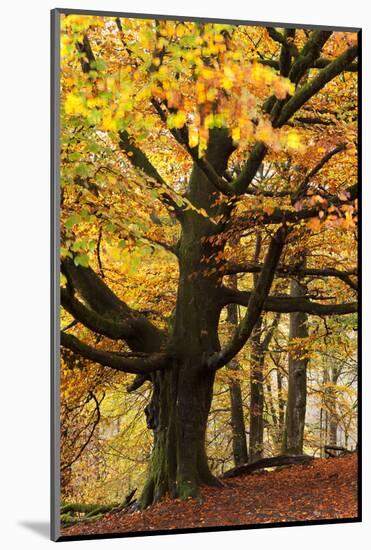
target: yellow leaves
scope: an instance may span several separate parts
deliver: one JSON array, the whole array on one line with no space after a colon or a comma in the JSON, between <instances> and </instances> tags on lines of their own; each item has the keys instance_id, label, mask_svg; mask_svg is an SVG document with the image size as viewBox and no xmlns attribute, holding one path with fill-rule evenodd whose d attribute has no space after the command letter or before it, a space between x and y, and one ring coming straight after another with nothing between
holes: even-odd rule
<instances>
[{"instance_id":1,"label":"yellow leaves","mask_svg":"<svg viewBox=\"0 0 371 550\"><path fill-rule=\"evenodd\" d=\"M139 43L141 48L152 51L154 46L154 38L153 34L149 28L144 28L139 34L138 39L139 37Z\"/></svg>"},{"instance_id":2,"label":"yellow leaves","mask_svg":"<svg viewBox=\"0 0 371 550\"><path fill-rule=\"evenodd\" d=\"M174 128L178 129L183 127L184 126L186 122L187 116L185 112L181 110L180 109L177 113L169 115L167 119L167 124L170 129Z\"/></svg>"},{"instance_id":3,"label":"yellow leaves","mask_svg":"<svg viewBox=\"0 0 371 550\"><path fill-rule=\"evenodd\" d=\"M239 142L241 135L240 128L238 127L236 127L232 129L232 133L231 134L233 142L236 144Z\"/></svg>"},{"instance_id":4,"label":"yellow leaves","mask_svg":"<svg viewBox=\"0 0 371 550\"><path fill-rule=\"evenodd\" d=\"M107 91L111 91L111 92L116 90L117 83L115 78L114 76L110 76L106 78L106 87Z\"/></svg>"},{"instance_id":5,"label":"yellow leaves","mask_svg":"<svg viewBox=\"0 0 371 550\"><path fill-rule=\"evenodd\" d=\"M205 85L203 81L198 80L196 83L195 87L196 99L198 104L203 104L206 100L206 96Z\"/></svg>"},{"instance_id":6,"label":"yellow leaves","mask_svg":"<svg viewBox=\"0 0 371 550\"><path fill-rule=\"evenodd\" d=\"M206 93L206 97L207 101L214 102L217 98L218 94L218 90L215 88L209 88Z\"/></svg>"},{"instance_id":7,"label":"yellow leaves","mask_svg":"<svg viewBox=\"0 0 371 550\"><path fill-rule=\"evenodd\" d=\"M200 72L201 75L204 79L209 80L213 79L215 75L215 73L212 69L207 67L203 67Z\"/></svg>"},{"instance_id":8,"label":"yellow leaves","mask_svg":"<svg viewBox=\"0 0 371 550\"><path fill-rule=\"evenodd\" d=\"M208 131L205 127L201 127L199 131L199 143L198 154L200 158L203 156L206 150L208 141Z\"/></svg>"},{"instance_id":9,"label":"yellow leaves","mask_svg":"<svg viewBox=\"0 0 371 550\"><path fill-rule=\"evenodd\" d=\"M188 138L189 142L189 146L192 148L197 146L199 142L199 135L198 128L195 126L193 125L189 127Z\"/></svg>"},{"instance_id":10,"label":"yellow leaves","mask_svg":"<svg viewBox=\"0 0 371 550\"><path fill-rule=\"evenodd\" d=\"M67 96L64 102L64 109L66 114L75 115L85 115L88 113L88 109L86 107L85 99L81 95L77 95L71 92Z\"/></svg>"},{"instance_id":11,"label":"yellow leaves","mask_svg":"<svg viewBox=\"0 0 371 550\"><path fill-rule=\"evenodd\" d=\"M62 33L61 37L60 54L62 59L69 55L71 51L73 48L73 41L71 36Z\"/></svg>"},{"instance_id":12,"label":"yellow leaves","mask_svg":"<svg viewBox=\"0 0 371 550\"><path fill-rule=\"evenodd\" d=\"M259 121L256 131L255 136L257 140L262 141L267 144L271 142L273 135L273 129L271 123L267 120L263 120L263 119Z\"/></svg>"},{"instance_id":13,"label":"yellow leaves","mask_svg":"<svg viewBox=\"0 0 371 550\"><path fill-rule=\"evenodd\" d=\"M275 208L271 206L265 206L263 209L264 212L269 216L273 214L275 210Z\"/></svg>"},{"instance_id":14,"label":"yellow leaves","mask_svg":"<svg viewBox=\"0 0 371 550\"><path fill-rule=\"evenodd\" d=\"M234 70L229 66L225 66L223 72L224 74L221 80L221 86L226 90L231 90L233 87L236 77Z\"/></svg>"},{"instance_id":15,"label":"yellow leaves","mask_svg":"<svg viewBox=\"0 0 371 550\"><path fill-rule=\"evenodd\" d=\"M344 217L341 221L340 225L342 229L346 230L350 229L354 229L356 226L356 219L352 214L350 211L346 211Z\"/></svg>"},{"instance_id":16,"label":"yellow leaves","mask_svg":"<svg viewBox=\"0 0 371 550\"><path fill-rule=\"evenodd\" d=\"M295 130L289 130L286 136L286 147L295 151L299 151L299 152L304 150L304 146L301 140L300 133Z\"/></svg>"},{"instance_id":17,"label":"yellow leaves","mask_svg":"<svg viewBox=\"0 0 371 550\"><path fill-rule=\"evenodd\" d=\"M107 108L103 110L102 115L102 119L101 126L102 130L107 131L115 131L117 128L117 124L116 120L113 115L111 109Z\"/></svg>"},{"instance_id":18,"label":"yellow leaves","mask_svg":"<svg viewBox=\"0 0 371 550\"><path fill-rule=\"evenodd\" d=\"M68 15L63 15L61 19L61 23L62 29L70 29L82 31L83 30L87 30L92 23L98 23L102 24L101 18L95 18L91 16L81 15L76 15L70 14Z\"/></svg>"}]
</instances>

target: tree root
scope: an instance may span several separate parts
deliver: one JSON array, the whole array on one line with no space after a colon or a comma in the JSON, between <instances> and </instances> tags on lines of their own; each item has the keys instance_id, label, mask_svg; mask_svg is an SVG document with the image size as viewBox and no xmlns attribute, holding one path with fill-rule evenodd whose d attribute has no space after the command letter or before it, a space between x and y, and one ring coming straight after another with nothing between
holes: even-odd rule
<instances>
[{"instance_id":1,"label":"tree root","mask_svg":"<svg viewBox=\"0 0 371 550\"><path fill-rule=\"evenodd\" d=\"M74 525L78 523L95 521L101 518L106 513L116 513L120 512L129 506L135 503L137 501L133 497L137 489L133 489L124 499L121 503L106 504L102 505L98 504L69 503L65 504L61 507L61 514L60 518L62 526L67 526Z\"/></svg>"}]
</instances>

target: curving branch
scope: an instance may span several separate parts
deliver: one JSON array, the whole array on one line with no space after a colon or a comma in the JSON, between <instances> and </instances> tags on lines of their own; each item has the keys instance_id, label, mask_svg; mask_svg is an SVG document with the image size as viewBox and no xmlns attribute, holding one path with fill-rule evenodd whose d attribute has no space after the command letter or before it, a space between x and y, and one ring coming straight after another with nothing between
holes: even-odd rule
<instances>
[{"instance_id":1,"label":"curving branch","mask_svg":"<svg viewBox=\"0 0 371 550\"><path fill-rule=\"evenodd\" d=\"M357 291L358 287L356 283L352 281L351 276L357 276L357 271L355 270L344 271L333 268L299 268L295 266L279 266L276 271L275 276L284 278L289 277L302 277L321 278L332 277L340 279L354 290ZM262 264L258 264L251 262L245 262L247 263L240 264L228 263L223 266L223 274L230 275L241 273L259 273L262 269Z\"/></svg>"},{"instance_id":2,"label":"curving branch","mask_svg":"<svg viewBox=\"0 0 371 550\"><path fill-rule=\"evenodd\" d=\"M207 361L207 369L216 370L222 367L232 360L236 354L240 351L250 336L257 321L263 309L264 304L269 293L273 280L275 271L279 262L286 240L289 230L286 226L281 226L276 232L271 241L267 251L263 267L257 281L254 292L251 293L248 301L246 314L238 326L231 340L225 348L209 357Z\"/></svg>"},{"instance_id":3,"label":"curving branch","mask_svg":"<svg viewBox=\"0 0 371 550\"><path fill-rule=\"evenodd\" d=\"M91 267L87 268L75 265L72 259L66 258L61 261L61 269L67 280L67 289L61 293L62 304L74 317L90 329L114 339L124 338L132 350L148 352L157 351L163 346L167 335L155 326L143 315L132 309L113 292ZM83 304L73 296L77 292L83 300Z\"/></svg>"},{"instance_id":4,"label":"curving branch","mask_svg":"<svg viewBox=\"0 0 371 550\"><path fill-rule=\"evenodd\" d=\"M133 339L135 336L137 327L135 321L131 319L129 319L125 322L118 319L114 320L112 317L108 318L101 315L86 306L67 290L63 286L60 290L61 300L61 304L65 310L73 316L75 320L80 322L89 329L97 333L115 340L124 339Z\"/></svg>"},{"instance_id":5,"label":"curving branch","mask_svg":"<svg viewBox=\"0 0 371 550\"><path fill-rule=\"evenodd\" d=\"M66 348L88 360L111 368L118 371L134 374L145 374L171 366L171 358L168 354L159 352L150 354L141 353L141 354L132 353L124 354L97 349L91 346L86 344L73 335L61 332L61 345Z\"/></svg>"},{"instance_id":6,"label":"curving branch","mask_svg":"<svg viewBox=\"0 0 371 550\"><path fill-rule=\"evenodd\" d=\"M319 71L318 75L311 80L297 91L295 95L290 98L280 111L278 115L272 122L273 127L278 128L285 124L306 102L323 88L329 82L343 72L346 67L355 60L358 54L358 46L352 46L321 70Z\"/></svg>"},{"instance_id":7,"label":"curving branch","mask_svg":"<svg viewBox=\"0 0 371 550\"><path fill-rule=\"evenodd\" d=\"M165 182L156 169L151 163L148 158L141 149L136 146L126 130L121 130L119 133L119 145L121 149L129 153L128 158L133 166L140 169L149 177L153 179L158 183L163 185ZM88 36L84 34L82 42L76 42L76 48L82 56L80 60L82 71L87 74L91 69L91 64L96 60L90 44ZM163 191L159 196L160 200L170 209L180 216L182 210L169 194Z\"/></svg>"},{"instance_id":8,"label":"curving branch","mask_svg":"<svg viewBox=\"0 0 371 550\"><path fill-rule=\"evenodd\" d=\"M151 380L150 376L146 374L138 374L135 378L132 383L128 385L126 389L128 393L131 393L137 390L147 381Z\"/></svg>"},{"instance_id":9,"label":"curving branch","mask_svg":"<svg viewBox=\"0 0 371 550\"><path fill-rule=\"evenodd\" d=\"M95 409L93 415L96 413L96 417L93 423L89 434L86 440L81 447L75 456L70 460L67 463L61 464L61 472L71 467L81 456L85 449L89 444L100 421L101 417L100 405L106 395L103 392L103 396L98 402L98 400L94 393L90 390L88 400L93 399L95 404Z\"/></svg>"},{"instance_id":10,"label":"curving branch","mask_svg":"<svg viewBox=\"0 0 371 550\"><path fill-rule=\"evenodd\" d=\"M279 60L275 59L264 59L258 58L253 61L262 65L269 66L279 71L280 65ZM328 65L334 60L326 58L319 58L311 64L310 68L320 69L324 68ZM358 72L358 62L354 62L344 67L344 72Z\"/></svg>"},{"instance_id":11,"label":"curving branch","mask_svg":"<svg viewBox=\"0 0 371 550\"><path fill-rule=\"evenodd\" d=\"M134 141L126 130L121 130L119 133L120 140L119 145L124 152L129 153L127 157L133 167L142 170L145 175L157 182L160 186L164 186L167 184L143 151L134 143ZM181 216L183 210L171 196L165 191L161 191L159 194L159 199L172 211L179 217Z\"/></svg>"},{"instance_id":12,"label":"curving branch","mask_svg":"<svg viewBox=\"0 0 371 550\"><path fill-rule=\"evenodd\" d=\"M267 296L262 307L263 311L268 311L280 313L286 313L303 312L309 314L321 316L332 315L344 315L358 312L358 304L353 302L338 304L320 304L312 301L305 297ZM253 291L241 291L223 286L223 305L227 305L230 303L236 303L240 305L248 307L254 293Z\"/></svg>"},{"instance_id":13,"label":"curving branch","mask_svg":"<svg viewBox=\"0 0 371 550\"><path fill-rule=\"evenodd\" d=\"M322 49L333 33L329 31L314 30L310 35L308 40L305 44L300 52L289 73L289 78L293 83L298 84L301 79L312 65L320 56Z\"/></svg>"},{"instance_id":14,"label":"curving branch","mask_svg":"<svg viewBox=\"0 0 371 550\"><path fill-rule=\"evenodd\" d=\"M237 178L230 184L235 194L239 195L244 193L247 191L248 187L254 178L259 167L263 161L268 151L268 147L261 141L258 141L254 146L241 172Z\"/></svg>"},{"instance_id":15,"label":"curving branch","mask_svg":"<svg viewBox=\"0 0 371 550\"><path fill-rule=\"evenodd\" d=\"M231 224L236 225L240 228L245 229L259 224L264 225L270 225L286 223L297 223L303 220L307 220L318 216L321 210L323 210L323 206L319 205L297 211L276 207L273 213L269 214L262 212L257 214L256 210L248 212L242 216L240 216L231 220ZM346 201L340 199L339 197L331 195L324 195L331 205L338 206L349 204L358 198L358 185L355 184L344 190L348 196L348 200Z\"/></svg>"},{"instance_id":16,"label":"curving branch","mask_svg":"<svg viewBox=\"0 0 371 550\"><path fill-rule=\"evenodd\" d=\"M283 44L281 50L280 62L278 67L282 75L289 77L292 82L297 83L309 67L313 61L319 57L322 47L332 34L326 31L314 31L308 41L291 67L291 57L293 52ZM258 141L254 146L239 176L230 184L235 194L239 195L247 192L249 186L254 178L259 167L263 161L268 151L268 148L263 141ZM272 126L277 127L282 125L287 121L282 119L279 124L274 124L274 120L278 117L288 100L277 100L275 96L271 96L267 101L264 107L267 113L271 113ZM287 43L288 34L286 38L281 35Z\"/></svg>"},{"instance_id":17,"label":"curving branch","mask_svg":"<svg viewBox=\"0 0 371 550\"><path fill-rule=\"evenodd\" d=\"M340 144L323 156L314 168L312 168L305 177L292 197L292 202L294 202L307 191L310 181L314 176L318 174L323 167L330 161L332 157L341 152L345 151L347 146L345 143Z\"/></svg>"}]
</instances>

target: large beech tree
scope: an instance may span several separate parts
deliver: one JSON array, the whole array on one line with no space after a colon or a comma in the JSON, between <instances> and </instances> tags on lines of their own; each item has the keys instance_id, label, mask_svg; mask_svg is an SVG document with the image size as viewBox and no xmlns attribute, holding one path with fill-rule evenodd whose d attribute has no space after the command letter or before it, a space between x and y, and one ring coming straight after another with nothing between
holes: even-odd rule
<instances>
[{"instance_id":1,"label":"large beech tree","mask_svg":"<svg viewBox=\"0 0 371 550\"><path fill-rule=\"evenodd\" d=\"M304 225L313 234L323 231L332 238L354 238L357 191L356 153L357 35L347 32L283 29L186 22L66 16L62 19L62 134L61 175L62 195L61 306L74 319L61 333L61 347L74 355L116 371L137 375L128 390L138 389L146 380L152 383L152 398L146 409L148 427L153 430L154 440L147 480L141 496L141 506L146 507L168 493L174 497L197 497L201 484L220 484L210 470L205 449L205 434L217 370L234 363L251 335L263 312L298 313L323 316L356 313L354 260L346 262L307 259L305 267L297 261L296 248ZM111 250L143 246L153 254L160 246L176 257L178 269L175 307L170 317L161 323L156 313L134 309L117 277L105 270L102 261L102 244ZM238 303L244 312L230 337L220 339L219 322L224 307ZM323 282L320 290L299 296L287 295L287 281L297 278ZM262 234L261 261L251 260L244 247L247 235ZM229 286L227 275L244 274L237 285ZM330 283L338 290L325 295Z\"/></svg>"}]
</instances>

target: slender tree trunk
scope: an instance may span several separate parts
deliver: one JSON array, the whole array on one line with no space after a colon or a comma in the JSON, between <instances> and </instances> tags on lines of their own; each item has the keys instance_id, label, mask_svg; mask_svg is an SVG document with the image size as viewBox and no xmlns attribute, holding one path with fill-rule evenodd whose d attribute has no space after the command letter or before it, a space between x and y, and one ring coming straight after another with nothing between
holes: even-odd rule
<instances>
[{"instance_id":1,"label":"slender tree trunk","mask_svg":"<svg viewBox=\"0 0 371 550\"><path fill-rule=\"evenodd\" d=\"M278 402L279 416L278 414L279 422L279 431L277 437L277 441L281 442L283 435L284 431L285 413L285 401L282 395L282 389L283 385L282 378L282 374L277 366L277 386Z\"/></svg>"},{"instance_id":2,"label":"slender tree trunk","mask_svg":"<svg viewBox=\"0 0 371 550\"><path fill-rule=\"evenodd\" d=\"M263 371L264 365L264 354L261 348L261 342L260 342L262 326L261 316L254 329L251 339L252 346L251 357L250 392L250 418L249 457L251 462L263 458L263 442L264 424L263 420L264 404L264 389L263 385L264 379L264 375Z\"/></svg>"},{"instance_id":3,"label":"slender tree trunk","mask_svg":"<svg viewBox=\"0 0 371 550\"><path fill-rule=\"evenodd\" d=\"M332 445L337 445L337 429L338 427L336 418L332 415L331 414L329 425L329 444Z\"/></svg>"},{"instance_id":4,"label":"slender tree trunk","mask_svg":"<svg viewBox=\"0 0 371 550\"><path fill-rule=\"evenodd\" d=\"M330 378L333 385L330 389L329 394L329 407L330 411L329 416L329 445L337 445L338 437L337 439L338 425L338 417L336 408L337 406L336 401L337 393L335 387L338 381L340 374L340 370L341 369L332 364Z\"/></svg>"},{"instance_id":5,"label":"slender tree trunk","mask_svg":"<svg viewBox=\"0 0 371 550\"><path fill-rule=\"evenodd\" d=\"M264 400L263 374L264 358L261 347L262 316L260 316L254 328L251 338L250 384L250 403L249 448L249 455L250 463L263 457L263 444L264 426L263 422ZM261 250L262 241L260 231L256 238L254 261L258 263ZM257 282L257 274L253 275L254 288L256 288Z\"/></svg>"},{"instance_id":6,"label":"slender tree trunk","mask_svg":"<svg viewBox=\"0 0 371 550\"><path fill-rule=\"evenodd\" d=\"M289 368L288 391L288 397L285 422L285 429L283 441L283 452L286 454L303 454L303 448L304 432L306 409L307 385L307 367L308 359L301 357L303 350L299 349L289 354ZM307 313L297 312L290 314L289 340L292 341L297 338L305 338L308 336ZM306 287L294 279L291 283L290 295L293 297L299 297L306 294Z\"/></svg>"},{"instance_id":7,"label":"slender tree trunk","mask_svg":"<svg viewBox=\"0 0 371 550\"><path fill-rule=\"evenodd\" d=\"M232 445L235 467L248 462L248 456L246 436L246 431L243 406L241 387L239 380L230 380L229 387L231 406ZM237 310L237 304L229 304L227 308L228 316L227 318L229 323L234 326L237 326L238 321ZM233 274L230 278L231 286L237 289L237 276ZM233 365L229 365L229 369L240 370L240 366L236 361Z\"/></svg>"},{"instance_id":8,"label":"slender tree trunk","mask_svg":"<svg viewBox=\"0 0 371 550\"><path fill-rule=\"evenodd\" d=\"M229 385L231 404L232 443L235 467L248 462L248 455L246 437L246 431L243 410L243 405L241 387L240 383L237 381L232 381Z\"/></svg>"}]
</instances>

